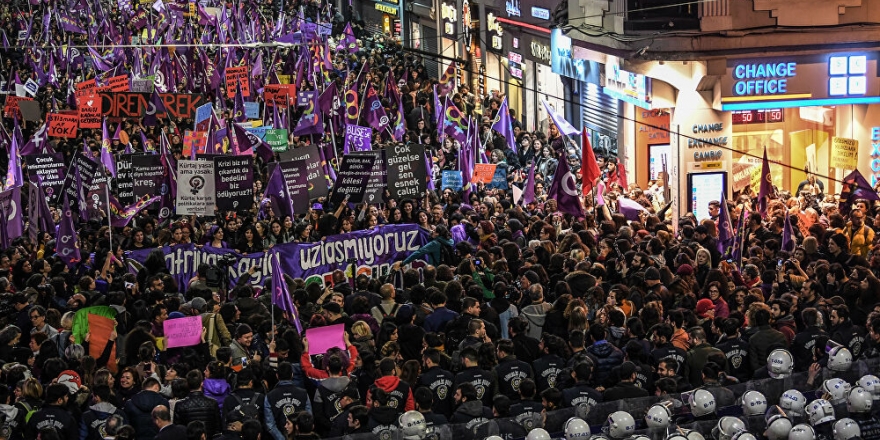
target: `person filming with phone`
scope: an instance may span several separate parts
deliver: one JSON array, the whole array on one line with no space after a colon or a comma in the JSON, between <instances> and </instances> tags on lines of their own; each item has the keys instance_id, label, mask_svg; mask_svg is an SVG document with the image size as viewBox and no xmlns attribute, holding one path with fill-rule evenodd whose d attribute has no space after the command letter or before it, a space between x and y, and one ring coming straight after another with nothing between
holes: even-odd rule
<instances>
[{"instance_id":1,"label":"person filming with phone","mask_svg":"<svg viewBox=\"0 0 880 440\"><path fill-rule=\"evenodd\" d=\"M235 339L229 346L232 351L231 359L241 358L245 362L241 362L244 364L252 362L261 362L261 357L258 353L254 352L251 346L253 341L253 331L249 325L245 324L241 324L236 330L236 335Z\"/></svg>"}]
</instances>

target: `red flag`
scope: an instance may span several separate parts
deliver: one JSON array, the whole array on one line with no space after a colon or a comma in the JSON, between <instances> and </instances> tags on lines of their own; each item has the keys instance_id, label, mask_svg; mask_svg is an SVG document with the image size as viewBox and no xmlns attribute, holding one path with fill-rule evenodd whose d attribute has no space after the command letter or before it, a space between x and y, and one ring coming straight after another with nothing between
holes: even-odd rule
<instances>
[{"instance_id":1,"label":"red flag","mask_svg":"<svg viewBox=\"0 0 880 440\"><path fill-rule=\"evenodd\" d=\"M625 159L620 159L617 164L618 182L620 185L622 190L626 190L628 186L627 179L626 171L624 165Z\"/></svg>"},{"instance_id":2,"label":"red flag","mask_svg":"<svg viewBox=\"0 0 880 440\"><path fill-rule=\"evenodd\" d=\"M601 177L601 172L598 167L594 152L591 145L586 128L582 132L582 165L581 169L582 185L582 194L586 195L590 192L597 178Z\"/></svg>"}]
</instances>

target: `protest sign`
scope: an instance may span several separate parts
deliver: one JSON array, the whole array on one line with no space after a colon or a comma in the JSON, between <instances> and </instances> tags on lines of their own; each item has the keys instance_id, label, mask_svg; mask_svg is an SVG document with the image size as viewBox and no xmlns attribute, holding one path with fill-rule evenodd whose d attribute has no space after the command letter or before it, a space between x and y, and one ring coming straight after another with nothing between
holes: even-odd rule
<instances>
[{"instance_id":1,"label":"protest sign","mask_svg":"<svg viewBox=\"0 0 880 440\"><path fill-rule=\"evenodd\" d=\"M208 139L208 132L204 131L198 131L194 132L186 129L185 133L182 154L186 157L191 157L193 148L197 154L202 154L207 151Z\"/></svg>"},{"instance_id":2,"label":"protest sign","mask_svg":"<svg viewBox=\"0 0 880 440\"><path fill-rule=\"evenodd\" d=\"M115 327L115 320L103 316L92 314L88 314L88 333L90 333L89 344L89 355L95 359L99 359L105 348L109 342L110 337ZM116 347L114 343L107 365L111 372L116 370Z\"/></svg>"},{"instance_id":3,"label":"protest sign","mask_svg":"<svg viewBox=\"0 0 880 440\"><path fill-rule=\"evenodd\" d=\"M297 92L296 96L297 98L296 103L297 107L308 107L310 102L314 100L318 92L313 90L311 91L301 91Z\"/></svg>"},{"instance_id":4,"label":"protest sign","mask_svg":"<svg viewBox=\"0 0 880 440\"><path fill-rule=\"evenodd\" d=\"M21 117L19 102L24 101L32 101L32 98L30 98L12 95L7 95L4 108L4 117L8 118Z\"/></svg>"},{"instance_id":5,"label":"protest sign","mask_svg":"<svg viewBox=\"0 0 880 440\"><path fill-rule=\"evenodd\" d=\"M273 129L275 128L266 130L263 140L272 147L272 151L277 152L283 152L288 150L288 129Z\"/></svg>"},{"instance_id":6,"label":"protest sign","mask_svg":"<svg viewBox=\"0 0 880 440\"><path fill-rule=\"evenodd\" d=\"M260 108L259 103L253 102L244 102L244 107L245 117L248 119L258 119L260 116Z\"/></svg>"},{"instance_id":7,"label":"protest sign","mask_svg":"<svg viewBox=\"0 0 880 440\"><path fill-rule=\"evenodd\" d=\"M47 114L48 122L48 128L47 135L50 137L76 138L79 119L77 115L55 113Z\"/></svg>"},{"instance_id":8,"label":"protest sign","mask_svg":"<svg viewBox=\"0 0 880 440\"><path fill-rule=\"evenodd\" d=\"M160 194L160 187L164 184L165 168L161 161L161 155L145 154L139 154L132 157L132 189L134 198L138 199L146 195L154 196Z\"/></svg>"},{"instance_id":9,"label":"protest sign","mask_svg":"<svg viewBox=\"0 0 880 440\"><path fill-rule=\"evenodd\" d=\"M216 203L218 211L229 211L244 212L249 210L253 207L254 199L254 193L253 156L216 156L214 160Z\"/></svg>"},{"instance_id":10,"label":"protest sign","mask_svg":"<svg viewBox=\"0 0 880 440\"><path fill-rule=\"evenodd\" d=\"M154 79L139 79L132 79L131 84L131 92L136 93L152 93L154 89Z\"/></svg>"},{"instance_id":11,"label":"protest sign","mask_svg":"<svg viewBox=\"0 0 880 440\"><path fill-rule=\"evenodd\" d=\"M487 184L491 183L493 178L495 174L496 164L475 164L473 176L472 183L480 183Z\"/></svg>"},{"instance_id":12,"label":"protest sign","mask_svg":"<svg viewBox=\"0 0 880 440\"><path fill-rule=\"evenodd\" d=\"M99 93L101 104L101 114L108 117L115 118L140 118L144 116L147 106L147 102L146 95L135 93Z\"/></svg>"},{"instance_id":13,"label":"protest sign","mask_svg":"<svg viewBox=\"0 0 880 440\"><path fill-rule=\"evenodd\" d=\"M206 131L204 130L200 130L200 125L205 125L206 122L210 120L213 111L213 107L212 103L206 103L196 108L195 117L195 130L200 131Z\"/></svg>"},{"instance_id":14,"label":"protest sign","mask_svg":"<svg viewBox=\"0 0 880 440\"><path fill-rule=\"evenodd\" d=\"M386 150L382 149L374 151L353 152L352 155L372 156L374 159L374 165L364 193L364 201L371 204L383 202L383 195L388 185L388 177L386 161Z\"/></svg>"},{"instance_id":15,"label":"protest sign","mask_svg":"<svg viewBox=\"0 0 880 440\"><path fill-rule=\"evenodd\" d=\"M214 161L209 161L178 160L178 187L176 203L176 214L181 215L214 215L215 197Z\"/></svg>"},{"instance_id":16,"label":"protest sign","mask_svg":"<svg viewBox=\"0 0 880 440\"><path fill-rule=\"evenodd\" d=\"M75 156L71 166L76 168L76 171L71 169L68 173L62 190L65 191L73 209L78 210L80 205L79 201L84 201L89 188L92 184L95 176L99 169L100 165L82 153L80 153ZM54 200L56 203L61 201L59 193L58 198ZM80 177L77 181L77 173Z\"/></svg>"},{"instance_id":17,"label":"protest sign","mask_svg":"<svg viewBox=\"0 0 880 440\"><path fill-rule=\"evenodd\" d=\"M164 336L166 340L166 348L194 346L200 344L203 325L201 315L174 319L166 319L163 323Z\"/></svg>"},{"instance_id":18,"label":"protest sign","mask_svg":"<svg viewBox=\"0 0 880 440\"><path fill-rule=\"evenodd\" d=\"M346 125L345 142L344 151L350 152L355 151L370 151L371 147L372 127L364 127L353 125Z\"/></svg>"},{"instance_id":19,"label":"protest sign","mask_svg":"<svg viewBox=\"0 0 880 440\"><path fill-rule=\"evenodd\" d=\"M309 354L324 354L330 349L335 347L344 350L346 349L344 338L344 324L338 324L306 329L306 338L308 338Z\"/></svg>"},{"instance_id":20,"label":"protest sign","mask_svg":"<svg viewBox=\"0 0 880 440\"><path fill-rule=\"evenodd\" d=\"M353 203L361 203L364 199L368 183L372 174L372 168L374 167L376 158L374 155L352 155L343 156L339 170L337 179L334 184L331 200L335 203L339 203L343 201L346 195L349 196L348 202Z\"/></svg>"},{"instance_id":21,"label":"protest sign","mask_svg":"<svg viewBox=\"0 0 880 440\"><path fill-rule=\"evenodd\" d=\"M111 77L107 82L106 91L115 92L129 92L129 80L128 76L124 75L118 75L120 76ZM103 91L100 87L98 91Z\"/></svg>"},{"instance_id":22,"label":"protest sign","mask_svg":"<svg viewBox=\"0 0 880 440\"><path fill-rule=\"evenodd\" d=\"M88 89L82 94L77 93L77 110L79 113L79 128L101 128L102 116L102 101L94 89Z\"/></svg>"},{"instance_id":23,"label":"protest sign","mask_svg":"<svg viewBox=\"0 0 880 440\"><path fill-rule=\"evenodd\" d=\"M22 116L23 120L35 122L39 122L41 118L41 113L40 104L36 101L21 101L18 103Z\"/></svg>"},{"instance_id":24,"label":"protest sign","mask_svg":"<svg viewBox=\"0 0 880 440\"><path fill-rule=\"evenodd\" d=\"M389 274L393 263L404 259L430 241L430 233L413 224L401 225L387 225L371 230L362 230L340 235L332 235L318 243L288 243L276 244L273 249L281 254L279 260L284 273L294 278L302 278L308 282L315 281L329 284L334 270L352 271L350 259L354 260L354 273L378 278ZM169 272L182 289L187 286L200 264L217 265L218 259L231 256L233 261L227 268L231 286L252 267L257 267L257 271L249 279L253 286L261 286L272 275L270 258L264 252L242 255L228 249L219 249L207 247L198 248L192 244L162 247ZM132 250L126 260L129 272L137 273L142 267L152 249Z\"/></svg>"},{"instance_id":25,"label":"protest sign","mask_svg":"<svg viewBox=\"0 0 880 440\"><path fill-rule=\"evenodd\" d=\"M444 170L441 177L442 181L442 189L451 189L455 191L460 191L463 185L462 172L453 170Z\"/></svg>"},{"instance_id":26,"label":"protest sign","mask_svg":"<svg viewBox=\"0 0 880 440\"><path fill-rule=\"evenodd\" d=\"M24 88L27 94L34 98L39 88L39 86L37 82L30 78L29 77L26 83L25 82Z\"/></svg>"},{"instance_id":27,"label":"protest sign","mask_svg":"<svg viewBox=\"0 0 880 440\"><path fill-rule=\"evenodd\" d=\"M49 155L29 155L24 157L27 167L28 174L30 182L34 182L39 178L47 198L47 201L54 200L56 194L59 194L63 187L66 172L66 168L62 152Z\"/></svg>"},{"instance_id":28,"label":"protest sign","mask_svg":"<svg viewBox=\"0 0 880 440\"><path fill-rule=\"evenodd\" d=\"M329 194L328 181L321 164L320 156L317 145L311 145L306 147L296 148L281 154L283 161L294 161L305 160L306 166L309 198L313 200L321 197L325 197Z\"/></svg>"},{"instance_id":29,"label":"protest sign","mask_svg":"<svg viewBox=\"0 0 880 440\"><path fill-rule=\"evenodd\" d=\"M288 84L268 84L264 86L263 98L267 105L291 106L295 102L296 94L296 89L294 85Z\"/></svg>"},{"instance_id":30,"label":"protest sign","mask_svg":"<svg viewBox=\"0 0 880 440\"><path fill-rule=\"evenodd\" d=\"M242 97L250 97L250 91L248 73L248 66L240 66L238 67L230 67L225 69L226 89L228 98L234 98L238 87L240 86Z\"/></svg>"},{"instance_id":31,"label":"protest sign","mask_svg":"<svg viewBox=\"0 0 880 440\"><path fill-rule=\"evenodd\" d=\"M858 147L858 140L839 137L832 137L831 154L831 167L840 170L853 170L857 167L859 150Z\"/></svg>"},{"instance_id":32,"label":"protest sign","mask_svg":"<svg viewBox=\"0 0 880 440\"><path fill-rule=\"evenodd\" d=\"M116 182L117 190L116 197L119 202L126 205L133 203L135 199L133 185L133 159L134 155L130 154L123 154L118 157L116 164L117 176Z\"/></svg>"},{"instance_id":33,"label":"protest sign","mask_svg":"<svg viewBox=\"0 0 880 440\"><path fill-rule=\"evenodd\" d=\"M308 211L311 197L309 191L310 183L308 179L308 170L309 162L304 159L293 161L286 161L278 163L272 162L268 164L268 173L271 176L276 166L281 166L282 170L282 174L287 185L293 207L294 213L304 213Z\"/></svg>"},{"instance_id":34,"label":"protest sign","mask_svg":"<svg viewBox=\"0 0 880 440\"><path fill-rule=\"evenodd\" d=\"M507 167L497 167L496 165L496 169L491 182L485 186L486 188L490 188L506 190L509 189L507 178Z\"/></svg>"},{"instance_id":35,"label":"protest sign","mask_svg":"<svg viewBox=\"0 0 880 440\"><path fill-rule=\"evenodd\" d=\"M388 188L392 198L399 200L405 198L420 198L427 189L425 162L425 145L411 144L396 144L388 149L393 153L387 159Z\"/></svg>"}]
</instances>

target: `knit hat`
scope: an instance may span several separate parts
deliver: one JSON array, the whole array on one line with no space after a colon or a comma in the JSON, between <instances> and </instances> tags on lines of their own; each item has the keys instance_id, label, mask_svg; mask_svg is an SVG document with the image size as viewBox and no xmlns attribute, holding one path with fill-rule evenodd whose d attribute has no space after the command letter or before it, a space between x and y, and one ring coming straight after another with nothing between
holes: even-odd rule
<instances>
[{"instance_id":1,"label":"knit hat","mask_svg":"<svg viewBox=\"0 0 880 440\"><path fill-rule=\"evenodd\" d=\"M195 297L190 301L191 307L199 313L204 313L206 309L207 301L203 298L199 297Z\"/></svg>"},{"instance_id":2,"label":"knit hat","mask_svg":"<svg viewBox=\"0 0 880 440\"><path fill-rule=\"evenodd\" d=\"M57 379L57 382L64 385L68 387L71 394L77 392L82 384L79 374L72 370L63 370ZM49 400L49 402L53 402L55 400Z\"/></svg>"},{"instance_id":3,"label":"knit hat","mask_svg":"<svg viewBox=\"0 0 880 440\"><path fill-rule=\"evenodd\" d=\"M688 276L693 274L694 272L693 267L689 264L686 263L679 266L676 272L677 275L684 276Z\"/></svg>"},{"instance_id":4,"label":"knit hat","mask_svg":"<svg viewBox=\"0 0 880 440\"><path fill-rule=\"evenodd\" d=\"M705 298L698 301L696 305L696 312L699 317L704 317L706 313L710 310L714 310L714 303L709 299Z\"/></svg>"},{"instance_id":5,"label":"knit hat","mask_svg":"<svg viewBox=\"0 0 880 440\"><path fill-rule=\"evenodd\" d=\"M660 275L659 270L653 267L649 267L645 272L645 279L646 281L651 280L660 280Z\"/></svg>"},{"instance_id":6,"label":"knit hat","mask_svg":"<svg viewBox=\"0 0 880 440\"><path fill-rule=\"evenodd\" d=\"M842 250L848 249L848 245L846 236L842 234L838 233L836 233L830 237L830 240L834 242L839 248L844 249Z\"/></svg>"},{"instance_id":7,"label":"knit hat","mask_svg":"<svg viewBox=\"0 0 880 440\"><path fill-rule=\"evenodd\" d=\"M172 319L183 318L187 316L183 313L179 311L175 311L168 314L168 318L169 320Z\"/></svg>"},{"instance_id":8,"label":"knit hat","mask_svg":"<svg viewBox=\"0 0 880 440\"><path fill-rule=\"evenodd\" d=\"M332 302L330 302L323 305L324 310L334 314L342 314L342 310L338 303Z\"/></svg>"}]
</instances>

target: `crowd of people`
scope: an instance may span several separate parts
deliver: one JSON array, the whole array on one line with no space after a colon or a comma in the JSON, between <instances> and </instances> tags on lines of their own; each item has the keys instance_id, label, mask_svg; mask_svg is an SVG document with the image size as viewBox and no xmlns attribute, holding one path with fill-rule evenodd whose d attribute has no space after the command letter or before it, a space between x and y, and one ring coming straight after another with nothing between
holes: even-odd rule
<instances>
[{"instance_id":1,"label":"crowd of people","mask_svg":"<svg viewBox=\"0 0 880 440\"><path fill-rule=\"evenodd\" d=\"M511 110L514 143L492 129L504 100L497 90L478 97L465 85L456 86L447 99L478 122L487 160L507 169L510 186L535 191L533 200L518 204L513 191L475 185L466 192L441 186L442 170L461 170L462 145L438 126L438 79L427 77L424 60L408 54L391 37L369 35L355 22L356 47L335 49L325 78L343 87L362 78L379 91L398 83L402 103L382 99L387 114L402 116L406 129L401 141L427 145L435 188L414 199L383 198L381 204L332 203L329 198L318 199L308 212L280 217L264 207L269 161L255 154L255 209L208 217L182 216L160 219L153 207L139 212L126 227L110 227L102 214L75 224L82 260L69 265L58 253L56 228L0 239L8 244L0 255L0 437L7 439L261 439L378 438L547 440L556 435L572 440L597 435L618 440L644 435L653 439L780 440L880 438L880 380L876 376L880 347L880 213L870 200L855 200L843 210L814 175L793 193L774 194L764 214L754 193L746 189L727 206L716 200L706 207L709 220L697 221L692 212L674 219L663 180L644 190L628 184L613 152L596 151L599 174L594 183L605 203L590 193L581 198L583 217L557 211L559 202L548 195L562 161L580 181L581 152L550 123L546 132L526 130ZM243 275L228 290L216 281L217 268L203 264L192 279L181 286L166 263L165 250L192 244L254 254L284 243L315 243L332 235L413 223L431 234L430 242L392 266L386 278L336 270L325 284L284 276L298 314L293 317L274 302L271 280L259 286ZM40 84L35 96L44 114L73 108L72 85L101 74L94 60L67 64L65 75L49 76L26 43L43 38L59 46L40 53L53 59L67 39L48 4L23 6L9 2L0 6L6 39L26 30L23 47L4 44L0 72L11 94L29 79ZM183 131L193 120L169 118L148 126L142 118L112 122L110 152L157 151L167 135L169 155L183 157ZM52 138L41 147L62 153L68 166L83 148L102 162L102 132L83 128L75 139ZM197 316L204 324L198 345L167 348L164 322ZM103 7L110 12L72 42L92 44L94 26L125 33L123 4L82 1L83 13ZM339 346L314 354L304 330L339 324L344 328ZM288 5L309 17L332 16L334 41L343 39L344 20L319 2ZM719 215L727 212L742 248L736 256L719 243ZM5 114L2 131L29 141L42 124L20 124L16 114ZM85 311L114 319L110 336L94 342ZM235 108L221 83L218 93L205 93L218 110ZM143 53L127 48L119 53L121 70L130 70ZM618 212L624 195L644 208L636 218ZM129 251L153 250L136 272L127 262ZM291 149L335 139L290 135ZM269 40L277 15L260 13L263 36ZM374 130L376 149L393 144L390 133ZM200 33L208 28L197 13L184 21ZM301 86L322 91L321 75L310 75ZM50 206L57 224L65 217L60 200ZM246 18L253 3L243 2L231 14ZM338 158L343 154L342 135L330 149ZM784 234L786 221L795 224L791 235ZM162 8L145 12L158 19ZM232 123L232 110L219 113ZM185 92L185 81L171 91Z\"/></svg>"}]
</instances>

